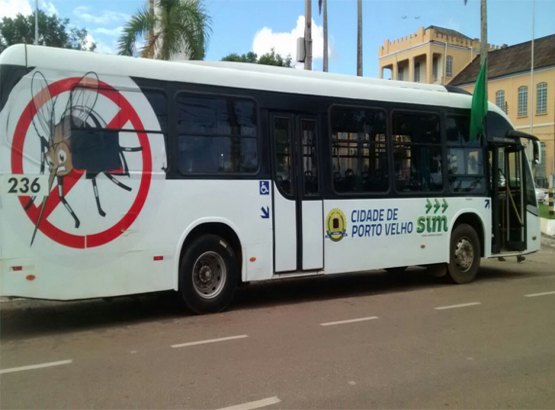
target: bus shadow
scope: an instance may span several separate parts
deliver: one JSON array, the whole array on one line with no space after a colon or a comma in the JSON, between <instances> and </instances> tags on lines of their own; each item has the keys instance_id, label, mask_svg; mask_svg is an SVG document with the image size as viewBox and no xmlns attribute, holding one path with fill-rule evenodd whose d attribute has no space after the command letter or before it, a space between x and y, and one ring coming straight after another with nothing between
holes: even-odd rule
<instances>
[{"instance_id":1,"label":"bus shadow","mask_svg":"<svg viewBox=\"0 0 555 410\"><path fill-rule=\"evenodd\" d=\"M149 322L172 321L192 315L174 292L118 297L110 299L96 299L66 302L23 300L16 300L0 303L1 340L5 342L24 338L91 330L103 330L113 327L145 324ZM232 304L229 309L231 314L235 311L290 305L343 298L368 297L379 294L408 292L424 288L428 289L452 286L446 278L438 278L425 268L412 267L402 273L389 273L385 271L372 271L363 273L288 279L250 285L239 288ZM533 273L507 268L503 265L482 266L476 282L506 281L534 275Z\"/></svg>"},{"instance_id":2,"label":"bus shadow","mask_svg":"<svg viewBox=\"0 0 555 410\"><path fill-rule=\"evenodd\" d=\"M9 302L1 302L0 309L1 337L2 341L70 332L93 330L100 330L112 327L135 325L151 321L172 320L189 314L173 293L166 293L138 295L130 297L126 296L107 299L95 299L65 302L17 299Z\"/></svg>"},{"instance_id":3,"label":"bus shadow","mask_svg":"<svg viewBox=\"0 0 555 410\"><path fill-rule=\"evenodd\" d=\"M289 279L280 280L275 282L249 285L238 292L232 309L242 309L272 307L281 305L342 298L359 297L368 297L393 293L408 292L424 288L429 289L453 286L465 286L453 284L447 276L441 277L436 276L437 270L433 272L423 267L411 267L404 273L391 273L380 270L354 274L346 274L335 276ZM498 267L481 267L475 283L516 279L531 276L531 272L520 272L506 269L502 266Z\"/></svg>"}]
</instances>

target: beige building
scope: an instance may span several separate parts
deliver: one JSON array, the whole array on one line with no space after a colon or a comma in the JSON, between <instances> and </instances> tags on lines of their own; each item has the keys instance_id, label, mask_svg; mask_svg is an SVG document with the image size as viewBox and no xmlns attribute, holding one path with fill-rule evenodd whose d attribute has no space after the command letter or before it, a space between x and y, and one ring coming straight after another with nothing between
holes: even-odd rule
<instances>
[{"instance_id":1,"label":"beige building","mask_svg":"<svg viewBox=\"0 0 555 410\"><path fill-rule=\"evenodd\" d=\"M555 34L534 40L534 70L531 74L531 41L512 46L490 47L488 59L488 93L489 101L498 105L506 112L514 126L520 130L537 136L542 142L543 151L542 162L535 170L536 183L540 186L555 185ZM434 26L426 28L421 28L415 33L397 40L385 40L379 51L379 78L458 86L472 93L479 68L479 58L480 40L472 39L457 31Z\"/></svg>"},{"instance_id":2,"label":"beige building","mask_svg":"<svg viewBox=\"0 0 555 410\"><path fill-rule=\"evenodd\" d=\"M379 74L380 78L428 83L446 84L474 59L479 52L480 46L480 40L470 38L457 31L435 26L431 26L427 28L421 28L415 33L397 40L385 40L379 51Z\"/></svg>"},{"instance_id":3,"label":"beige building","mask_svg":"<svg viewBox=\"0 0 555 410\"><path fill-rule=\"evenodd\" d=\"M536 183L541 186L547 186L551 175L551 185L555 174L555 34L534 40L534 71L531 70L532 41L490 51L488 57L488 97L489 101L496 104L506 112L514 126L519 130L535 135L541 140L543 149L543 161L535 170ZM460 87L470 92L474 90L474 85L479 69L479 57L455 76L449 84Z\"/></svg>"}]
</instances>

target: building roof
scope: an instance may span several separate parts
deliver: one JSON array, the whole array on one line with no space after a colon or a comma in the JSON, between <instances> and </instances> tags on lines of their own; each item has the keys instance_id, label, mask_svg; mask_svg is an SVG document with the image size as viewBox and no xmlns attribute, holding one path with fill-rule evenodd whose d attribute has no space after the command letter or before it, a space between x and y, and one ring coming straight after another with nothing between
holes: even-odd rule
<instances>
[{"instance_id":1,"label":"building roof","mask_svg":"<svg viewBox=\"0 0 555 410\"><path fill-rule=\"evenodd\" d=\"M488 55L488 78L492 79L509 75L526 72L530 71L531 51L531 41L530 41L490 51ZM534 69L538 69L553 66L555 67L555 34L551 35L534 40ZM480 60L478 55L474 60L457 75L452 80L449 84L458 86L475 82L480 68Z\"/></svg>"},{"instance_id":2,"label":"building roof","mask_svg":"<svg viewBox=\"0 0 555 410\"><path fill-rule=\"evenodd\" d=\"M448 36L453 36L462 38L468 40L473 40L473 39L455 30L437 26L433 25L430 25L424 30L433 29L437 32Z\"/></svg>"}]
</instances>

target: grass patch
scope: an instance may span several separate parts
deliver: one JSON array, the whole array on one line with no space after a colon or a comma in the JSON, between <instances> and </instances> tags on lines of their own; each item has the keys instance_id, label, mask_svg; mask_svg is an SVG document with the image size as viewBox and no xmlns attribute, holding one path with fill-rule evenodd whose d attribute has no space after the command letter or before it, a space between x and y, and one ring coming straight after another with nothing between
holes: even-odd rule
<instances>
[{"instance_id":1,"label":"grass patch","mask_svg":"<svg viewBox=\"0 0 555 410\"><path fill-rule=\"evenodd\" d=\"M540 217L550 219L555 219L555 216L550 216L549 212L549 208L547 204L539 204L539 209Z\"/></svg>"}]
</instances>

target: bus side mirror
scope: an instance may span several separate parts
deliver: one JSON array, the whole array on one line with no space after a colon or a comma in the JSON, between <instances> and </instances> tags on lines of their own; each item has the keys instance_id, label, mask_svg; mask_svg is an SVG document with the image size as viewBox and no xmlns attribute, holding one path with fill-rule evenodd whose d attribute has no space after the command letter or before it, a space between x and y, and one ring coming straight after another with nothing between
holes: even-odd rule
<instances>
[{"instance_id":1,"label":"bus side mirror","mask_svg":"<svg viewBox=\"0 0 555 410\"><path fill-rule=\"evenodd\" d=\"M533 142L533 164L537 165L541 163L542 162L541 153L541 145L539 141L535 140Z\"/></svg>"}]
</instances>

